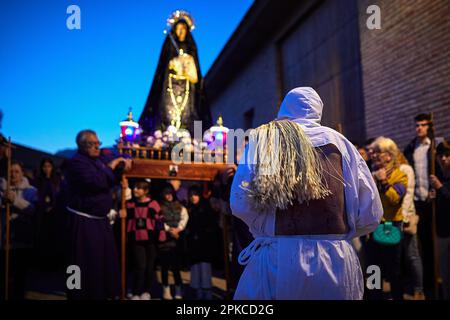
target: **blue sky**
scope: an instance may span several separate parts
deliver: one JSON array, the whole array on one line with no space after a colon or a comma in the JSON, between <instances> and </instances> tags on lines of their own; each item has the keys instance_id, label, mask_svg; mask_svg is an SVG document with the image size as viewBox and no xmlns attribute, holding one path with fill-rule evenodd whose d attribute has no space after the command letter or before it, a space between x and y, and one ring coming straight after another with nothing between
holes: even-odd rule
<instances>
[{"instance_id":1,"label":"blue sky","mask_svg":"<svg viewBox=\"0 0 450 320\"><path fill-rule=\"evenodd\" d=\"M112 145L119 134L118 122L125 118L129 107L133 108L135 118L139 117L148 94L164 38L163 30L170 13L177 9L184 9L190 12L196 21L196 28L193 34L198 46L201 71L205 74L253 2L252 0L208 1L204 0L121 0L52 0L29 1L17 0L1 0L0 6L0 108L4 114L1 132L15 142L52 153L63 149L75 147L75 134L82 129L89 128L95 129L105 146ZM81 30L68 30L66 26L67 7L73 3L81 8Z\"/></svg>"}]
</instances>

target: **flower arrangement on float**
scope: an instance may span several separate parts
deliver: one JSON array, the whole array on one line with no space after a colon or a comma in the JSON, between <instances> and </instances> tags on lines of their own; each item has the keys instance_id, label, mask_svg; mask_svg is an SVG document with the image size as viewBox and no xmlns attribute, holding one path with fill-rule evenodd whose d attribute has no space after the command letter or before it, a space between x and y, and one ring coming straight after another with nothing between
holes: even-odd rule
<instances>
[{"instance_id":1,"label":"flower arrangement on float","mask_svg":"<svg viewBox=\"0 0 450 320\"><path fill-rule=\"evenodd\" d=\"M201 142L191 137L190 132L185 129L178 129L174 126L169 126L166 131L158 130L148 135L143 134L139 124L133 120L131 109L128 116L124 121L120 122L121 132L118 148L128 150L131 155L137 154L137 151L149 151L148 155L142 158L147 158L168 159L175 147L182 149L184 153L195 154L202 154L218 150L223 153L226 148L226 140L229 129L223 126L223 117L219 116L216 124L204 132Z\"/></svg>"}]
</instances>

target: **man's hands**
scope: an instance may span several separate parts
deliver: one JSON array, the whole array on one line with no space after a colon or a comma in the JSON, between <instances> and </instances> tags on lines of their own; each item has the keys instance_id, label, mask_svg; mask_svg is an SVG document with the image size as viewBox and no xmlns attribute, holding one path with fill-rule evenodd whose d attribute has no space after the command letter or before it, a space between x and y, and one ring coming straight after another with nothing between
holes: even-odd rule
<instances>
[{"instance_id":1,"label":"man's hands","mask_svg":"<svg viewBox=\"0 0 450 320\"><path fill-rule=\"evenodd\" d=\"M16 193L12 191L7 192L9 193L5 193L4 198L7 202L11 203L15 203L14 202L16 198Z\"/></svg>"},{"instance_id":2,"label":"man's hands","mask_svg":"<svg viewBox=\"0 0 450 320\"><path fill-rule=\"evenodd\" d=\"M126 218L127 216L127 210L125 209L120 209L119 212L119 217L122 218Z\"/></svg>"},{"instance_id":3,"label":"man's hands","mask_svg":"<svg viewBox=\"0 0 450 320\"><path fill-rule=\"evenodd\" d=\"M439 179L434 175L430 175L429 181L432 188L429 192L428 196L430 200L436 199L437 194L437 190L439 190L443 185Z\"/></svg>"},{"instance_id":4,"label":"man's hands","mask_svg":"<svg viewBox=\"0 0 450 320\"><path fill-rule=\"evenodd\" d=\"M439 190L443 185L439 179L434 175L430 175L430 183L432 187L436 190Z\"/></svg>"},{"instance_id":5,"label":"man's hands","mask_svg":"<svg viewBox=\"0 0 450 320\"><path fill-rule=\"evenodd\" d=\"M237 168L238 167L234 164L230 165L225 169L220 172L220 179L222 184L225 185L228 181L228 179L234 176L236 172Z\"/></svg>"},{"instance_id":6,"label":"man's hands","mask_svg":"<svg viewBox=\"0 0 450 320\"><path fill-rule=\"evenodd\" d=\"M120 157L111 161L108 165L112 170L115 170L120 163L124 161L125 165L124 170L127 171L131 170L132 166L132 160L130 159L126 159L122 157Z\"/></svg>"},{"instance_id":7,"label":"man's hands","mask_svg":"<svg viewBox=\"0 0 450 320\"><path fill-rule=\"evenodd\" d=\"M173 238L177 239L179 238L179 234L180 230L177 228L170 228L168 232L169 232L169 233Z\"/></svg>"}]
</instances>

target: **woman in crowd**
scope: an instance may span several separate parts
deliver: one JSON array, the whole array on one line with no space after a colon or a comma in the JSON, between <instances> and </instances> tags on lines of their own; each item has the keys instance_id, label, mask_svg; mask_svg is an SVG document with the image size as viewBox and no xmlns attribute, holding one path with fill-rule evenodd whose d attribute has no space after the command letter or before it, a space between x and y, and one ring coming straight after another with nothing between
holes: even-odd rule
<instances>
[{"instance_id":1,"label":"woman in crowd","mask_svg":"<svg viewBox=\"0 0 450 320\"><path fill-rule=\"evenodd\" d=\"M49 270L53 269L62 263L62 248L58 250L59 245L58 232L58 224L57 199L60 190L61 180L56 171L53 161L48 158L44 158L41 162L38 175L35 183L38 193L37 218L37 252L38 264L43 268Z\"/></svg>"},{"instance_id":2,"label":"woman in crowd","mask_svg":"<svg viewBox=\"0 0 450 320\"><path fill-rule=\"evenodd\" d=\"M161 268L161 272L163 288L163 298L170 301L172 297L168 279L168 272L170 268L174 276L175 284L175 299L182 299L181 287L182 283L180 270L181 260L181 256L178 249L177 242L180 237L180 233L185 229L189 219L188 213L185 207L181 205L177 199L175 191L172 185L168 184L162 190L161 212L160 213L164 222L164 228L166 232L166 241L160 241L158 245Z\"/></svg>"},{"instance_id":3,"label":"woman in crowd","mask_svg":"<svg viewBox=\"0 0 450 320\"><path fill-rule=\"evenodd\" d=\"M398 149L394 141L388 138L383 137L379 137L372 143L372 162L374 171L373 175L378 188L384 213L381 224L371 237L368 244L369 264L380 266L382 277L387 279L391 286L391 290L392 298L396 300L403 300L401 276L401 233L403 221L403 216L402 203L408 187L408 178L406 174L400 170L398 158ZM382 237L377 237L378 234L382 234L386 231L392 230L392 234L400 234L396 241L387 242L383 241ZM382 299L382 288L368 291L369 298Z\"/></svg>"},{"instance_id":4,"label":"woman in crowd","mask_svg":"<svg viewBox=\"0 0 450 320\"><path fill-rule=\"evenodd\" d=\"M399 169L407 175L408 182L406 194L403 199L402 206L403 222L404 222L402 247L405 266L410 275L410 281L407 282L408 287L412 287L414 300L424 300L425 298L423 290L423 271L422 260L419 252L417 234L417 227L419 219L415 209L414 202L415 178L414 170L408 163L402 152L399 149L397 157L399 165Z\"/></svg>"},{"instance_id":5,"label":"woman in crowd","mask_svg":"<svg viewBox=\"0 0 450 320\"><path fill-rule=\"evenodd\" d=\"M7 201L10 203L11 209L10 216L11 240L10 244L11 248L10 255L10 275L12 279L11 284L12 291L10 297L15 300L20 300L24 299L26 279L34 245L36 202L37 204L37 192L35 188L29 184L28 178L24 177L23 166L17 162L13 162L11 166L11 185L8 193L7 187L7 181L3 178L0 179L0 191L3 203ZM1 218L2 234L5 234L5 214L3 213ZM5 244L1 238L1 257L4 258L4 252ZM4 261L3 260L0 266L3 275L4 275ZM5 287L3 281L5 277L2 277L0 284L1 289ZM3 289L0 294L4 293Z\"/></svg>"}]
</instances>

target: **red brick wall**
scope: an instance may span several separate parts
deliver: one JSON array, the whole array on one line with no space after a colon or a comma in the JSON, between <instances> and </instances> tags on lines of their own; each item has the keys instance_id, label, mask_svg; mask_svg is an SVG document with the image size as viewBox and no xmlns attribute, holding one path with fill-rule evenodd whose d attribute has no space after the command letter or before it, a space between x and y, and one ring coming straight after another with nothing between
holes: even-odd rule
<instances>
[{"instance_id":1,"label":"red brick wall","mask_svg":"<svg viewBox=\"0 0 450 320\"><path fill-rule=\"evenodd\" d=\"M232 82L222 90L220 95L215 98L211 106L211 110L214 122L218 115L222 114L225 126L235 129L240 128L245 128L245 124L244 113L252 109L254 110L254 120L251 127L256 127L262 124L273 120L276 115L278 107L277 95L275 50L274 46L269 45L258 53L254 59L242 70L235 70L236 75Z\"/></svg>"},{"instance_id":2,"label":"red brick wall","mask_svg":"<svg viewBox=\"0 0 450 320\"><path fill-rule=\"evenodd\" d=\"M416 114L424 112L434 112L435 119L436 135L450 137L450 1L445 0L359 0L361 55L365 109L366 132L367 138L383 135L393 138L403 148L414 135L414 124L413 119ZM381 30L369 30L366 26L366 8L373 3L381 7Z\"/></svg>"}]
</instances>

